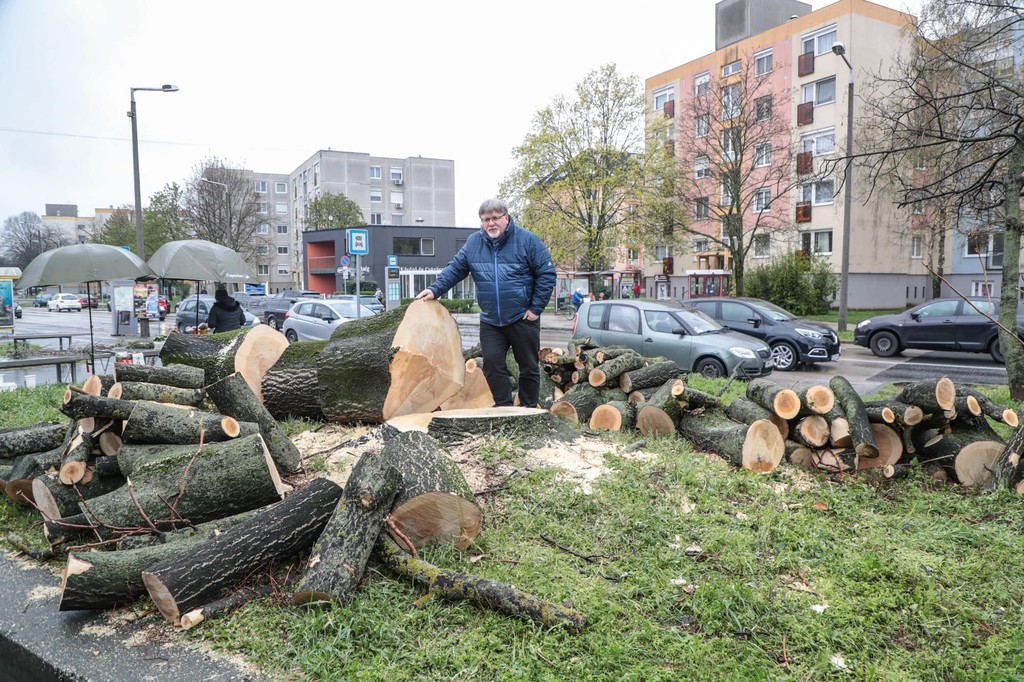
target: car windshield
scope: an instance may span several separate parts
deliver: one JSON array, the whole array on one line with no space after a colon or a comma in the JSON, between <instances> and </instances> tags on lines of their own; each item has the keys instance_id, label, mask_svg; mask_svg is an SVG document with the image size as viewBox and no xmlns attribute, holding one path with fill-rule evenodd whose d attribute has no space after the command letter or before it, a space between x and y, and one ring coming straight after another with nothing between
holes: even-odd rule
<instances>
[{"instance_id":1,"label":"car windshield","mask_svg":"<svg viewBox=\"0 0 1024 682\"><path fill-rule=\"evenodd\" d=\"M700 310L687 310L673 311L672 314L697 334L716 333L724 328Z\"/></svg>"},{"instance_id":2,"label":"car windshield","mask_svg":"<svg viewBox=\"0 0 1024 682\"><path fill-rule=\"evenodd\" d=\"M750 302L753 307L770 319L777 321L784 321L796 319L796 316L784 309L772 303L765 301L758 301L756 302Z\"/></svg>"}]
</instances>

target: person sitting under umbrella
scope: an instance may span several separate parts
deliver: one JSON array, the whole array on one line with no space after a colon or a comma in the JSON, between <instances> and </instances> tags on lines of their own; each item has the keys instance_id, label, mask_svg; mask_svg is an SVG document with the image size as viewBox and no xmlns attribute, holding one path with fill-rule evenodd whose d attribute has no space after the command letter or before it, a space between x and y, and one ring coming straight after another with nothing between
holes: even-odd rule
<instances>
[{"instance_id":1,"label":"person sitting under umbrella","mask_svg":"<svg viewBox=\"0 0 1024 682\"><path fill-rule=\"evenodd\" d=\"M223 332L237 330L245 324L245 314L242 308L228 293L225 289L217 289L215 293L215 302L211 308L208 318L206 322L208 327L213 329L217 332Z\"/></svg>"}]
</instances>

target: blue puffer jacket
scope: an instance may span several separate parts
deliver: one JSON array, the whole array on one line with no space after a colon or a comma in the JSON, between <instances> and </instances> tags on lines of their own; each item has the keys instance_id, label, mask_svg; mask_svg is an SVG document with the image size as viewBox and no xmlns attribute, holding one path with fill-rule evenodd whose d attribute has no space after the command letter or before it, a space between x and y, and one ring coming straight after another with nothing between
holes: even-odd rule
<instances>
[{"instance_id":1,"label":"blue puffer jacket","mask_svg":"<svg viewBox=\"0 0 1024 682\"><path fill-rule=\"evenodd\" d=\"M498 240L491 240L483 229L472 235L430 287L435 297L439 298L452 287L471 273L476 286L481 321L496 326L505 326L519 321L529 309L539 316L548 303L556 281L556 271L547 248L538 236L514 223L510 217L507 229Z\"/></svg>"}]
</instances>

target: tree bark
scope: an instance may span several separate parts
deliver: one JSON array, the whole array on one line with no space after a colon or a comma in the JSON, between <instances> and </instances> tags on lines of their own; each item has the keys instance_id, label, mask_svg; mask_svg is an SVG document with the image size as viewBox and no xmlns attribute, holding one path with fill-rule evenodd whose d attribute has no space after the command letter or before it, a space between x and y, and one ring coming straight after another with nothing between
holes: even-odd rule
<instances>
[{"instance_id":1,"label":"tree bark","mask_svg":"<svg viewBox=\"0 0 1024 682\"><path fill-rule=\"evenodd\" d=\"M327 341L301 341L292 344L282 354L277 361L265 374L262 381L262 394L264 405L274 418L281 421L291 418L300 418L318 421L324 420L317 368L317 358L327 345Z\"/></svg>"},{"instance_id":2,"label":"tree bark","mask_svg":"<svg viewBox=\"0 0 1024 682\"><path fill-rule=\"evenodd\" d=\"M508 585L447 569L443 569L404 553L387 534L381 534L376 544L375 553L387 569L416 583L427 588L430 592L450 601L468 600L510 616L525 619L546 627L563 626L573 632L581 631L586 622L586 615L574 609L546 601Z\"/></svg>"},{"instance_id":3,"label":"tree bark","mask_svg":"<svg viewBox=\"0 0 1024 682\"><path fill-rule=\"evenodd\" d=\"M220 412L241 421L258 423L260 432L275 463L283 473L292 473L298 471L301 465L301 455L298 449L283 431L278 423L260 401L259 397L253 392L240 373L236 373L207 386L206 391Z\"/></svg>"},{"instance_id":4,"label":"tree bark","mask_svg":"<svg viewBox=\"0 0 1024 682\"><path fill-rule=\"evenodd\" d=\"M119 382L140 382L166 385L189 389L201 389L206 385L205 372L200 368L182 364L174 364L157 367L149 365L126 363L114 363L114 381Z\"/></svg>"},{"instance_id":5,"label":"tree bark","mask_svg":"<svg viewBox=\"0 0 1024 682\"><path fill-rule=\"evenodd\" d=\"M123 400L107 397L90 395L70 387L66 390L60 411L73 419L81 419L89 417L98 417L123 420L128 418L135 404L133 401Z\"/></svg>"},{"instance_id":6,"label":"tree bark","mask_svg":"<svg viewBox=\"0 0 1024 682\"><path fill-rule=\"evenodd\" d=\"M741 396L736 398L724 408L727 416L734 421L749 424L762 419L767 419L773 423L779 431L783 440L788 439L790 431L789 422L745 397Z\"/></svg>"},{"instance_id":7,"label":"tree bark","mask_svg":"<svg viewBox=\"0 0 1024 682\"><path fill-rule=\"evenodd\" d=\"M91 499L108 493L121 487L126 479L122 476L99 476L93 470L88 470L81 480L72 485L66 485L59 478L58 474L43 474L32 479L32 497L35 504L47 518L56 519L79 513L79 502L83 499Z\"/></svg>"},{"instance_id":8,"label":"tree bark","mask_svg":"<svg viewBox=\"0 0 1024 682\"><path fill-rule=\"evenodd\" d=\"M760 473L767 473L774 470L782 460L785 450L784 441L775 425L767 420L758 420L749 425L735 422L728 418L723 410L709 409L699 413L683 411L679 425L679 434L702 450L719 454L736 466Z\"/></svg>"},{"instance_id":9,"label":"tree bark","mask_svg":"<svg viewBox=\"0 0 1024 682\"><path fill-rule=\"evenodd\" d=\"M258 566L286 558L308 549L323 532L342 495L342 489L326 478L317 478L285 499L263 509L255 516L145 570L142 577L150 597L163 616L173 624L177 624L180 616L191 609L202 605L225 590L237 585Z\"/></svg>"},{"instance_id":10,"label":"tree bark","mask_svg":"<svg viewBox=\"0 0 1024 682\"><path fill-rule=\"evenodd\" d=\"M141 401L136 403L131 415L124 423L122 437L126 443L145 444L194 444L227 440L237 437L240 433L239 421L224 415L196 410L186 410L157 403Z\"/></svg>"},{"instance_id":11,"label":"tree bark","mask_svg":"<svg viewBox=\"0 0 1024 682\"><path fill-rule=\"evenodd\" d=\"M42 422L29 426L7 428L0 430L0 459L12 459L18 456L46 451L61 446L70 427L69 421L59 423Z\"/></svg>"},{"instance_id":12,"label":"tree bark","mask_svg":"<svg viewBox=\"0 0 1024 682\"><path fill-rule=\"evenodd\" d=\"M835 395L837 401L848 422L853 446L859 457L877 458L879 453L877 445L874 441L870 423L865 405L860 396L846 378L841 376L834 376L830 381L829 385Z\"/></svg>"},{"instance_id":13,"label":"tree bark","mask_svg":"<svg viewBox=\"0 0 1024 682\"><path fill-rule=\"evenodd\" d=\"M662 362L654 363L638 369L624 373L619 378L619 387L627 394L637 390L660 386L671 379L677 378L681 372L675 361L667 360Z\"/></svg>"},{"instance_id":14,"label":"tree bark","mask_svg":"<svg viewBox=\"0 0 1024 682\"><path fill-rule=\"evenodd\" d=\"M205 392L203 388L182 388L170 385L151 383L121 381L113 385L108 392L108 397L126 400L139 400L190 406L195 407L200 405L205 398Z\"/></svg>"},{"instance_id":15,"label":"tree bark","mask_svg":"<svg viewBox=\"0 0 1024 682\"><path fill-rule=\"evenodd\" d=\"M997 459L993 469L993 476L985 486L986 492L992 492L1001 488L1013 488L1019 477L1021 455L1024 454L1024 427L1017 427Z\"/></svg>"},{"instance_id":16,"label":"tree bark","mask_svg":"<svg viewBox=\"0 0 1024 682\"><path fill-rule=\"evenodd\" d=\"M580 383L574 385L558 400L552 404L551 413L558 417L574 423L588 423L595 409L604 402L601 398L599 390L588 383Z\"/></svg>"},{"instance_id":17,"label":"tree bark","mask_svg":"<svg viewBox=\"0 0 1024 682\"><path fill-rule=\"evenodd\" d=\"M941 378L923 381L905 387L897 399L902 402L920 407L925 413L940 414L953 408L956 393L954 383L946 376Z\"/></svg>"},{"instance_id":18,"label":"tree bark","mask_svg":"<svg viewBox=\"0 0 1024 682\"><path fill-rule=\"evenodd\" d=\"M343 602L361 579L378 535L382 533L384 521L403 485L402 475L382 453L367 452L356 464L346 484L340 501L312 549L305 573L297 586L294 601L299 605L328 603L334 601Z\"/></svg>"},{"instance_id":19,"label":"tree bark","mask_svg":"<svg viewBox=\"0 0 1024 682\"><path fill-rule=\"evenodd\" d=\"M655 435L669 435L675 433L678 427L683 410L675 389L682 383L680 379L673 379L666 382L646 401L639 407L636 419L636 427L644 436Z\"/></svg>"},{"instance_id":20,"label":"tree bark","mask_svg":"<svg viewBox=\"0 0 1024 682\"><path fill-rule=\"evenodd\" d=\"M69 553L66 564L62 572L60 611L98 609L106 609L130 602L147 593L141 572L175 555L188 550L208 538L216 536L257 512L247 512L193 527L163 534L159 540L153 535L154 541L136 548L113 551L86 551Z\"/></svg>"},{"instance_id":21,"label":"tree bark","mask_svg":"<svg viewBox=\"0 0 1024 682\"><path fill-rule=\"evenodd\" d=\"M801 406L800 398L793 390L784 388L767 379L754 379L747 384L746 397L761 406L786 420L794 419L799 413Z\"/></svg>"},{"instance_id":22,"label":"tree bark","mask_svg":"<svg viewBox=\"0 0 1024 682\"><path fill-rule=\"evenodd\" d=\"M618 384L619 377L623 374L644 367L646 363L645 359L638 353L632 352L619 355L593 368L588 375L587 381L596 388L600 388Z\"/></svg>"},{"instance_id":23,"label":"tree bark","mask_svg":"<svg viewBox=\"0 0 1024 682\"><path fill-rule=\"evenodd\" d=\"M1017 428L1020 424L1020 420L1017 414L1012 410L996 403L984 394L972 388L964 386L956 385L955 390L957 396L972 397L978 402L984 414L993 419L1003 423L1013 428Z\"/></svg>"}]
</instances>

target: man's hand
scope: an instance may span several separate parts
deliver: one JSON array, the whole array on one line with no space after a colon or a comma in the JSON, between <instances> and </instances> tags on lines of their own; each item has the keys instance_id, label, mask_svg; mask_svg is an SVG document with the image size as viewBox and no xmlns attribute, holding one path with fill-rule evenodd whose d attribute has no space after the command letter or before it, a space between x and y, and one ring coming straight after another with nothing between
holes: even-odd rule
<instances>
[{"instance_id":1,"label":"man's hand","mask_svg":"<svg viewBox=\"0 0 1024 682\"><path fill-rule=\"evenodd\" d=\"M417 300L433 300L435 297L433 291L428 288L419 293L416 297Z\"/></svg>"},{"instance_id":2,"label":"man's hand","mask_svg":"<svg viewBox=\"0 0 1024 682\"><path fill-rule=\"evenodd\" d=\"M538 319L539 315L536 314L529 310L527 310L523 318L528 321L533 321Z\"/></svg>"}]
</instances>

